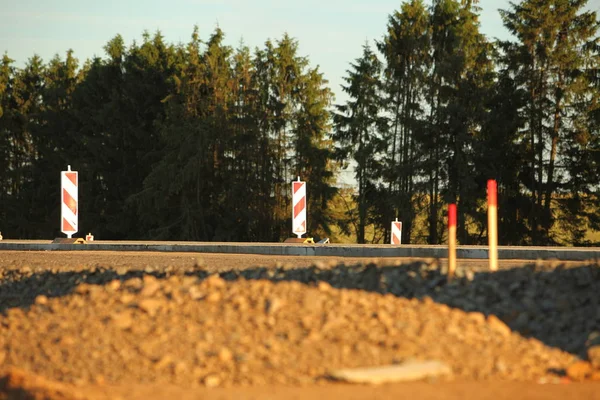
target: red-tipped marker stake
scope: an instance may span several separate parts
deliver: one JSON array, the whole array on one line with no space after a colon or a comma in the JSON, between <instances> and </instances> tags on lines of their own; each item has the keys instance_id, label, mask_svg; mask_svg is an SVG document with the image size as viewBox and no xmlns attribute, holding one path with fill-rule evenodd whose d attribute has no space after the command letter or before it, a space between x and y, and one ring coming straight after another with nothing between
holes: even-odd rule
<instances>
[{"instance_id":1,"label":"red-tipped marker stake","mask_svg":"<svg viewBox=\"0 0 600 400\"><path fill-rule=\"evenodd\" d=\"M456 237L457 215L457 209L456 204L449 204L448 209L448 280L452 280L454 276L456 268Z\"/></svg>"},{"instance_id":2,"label":"red-tipped marker stake","mask_svg":"<svg viewBox=\"0 0 600 400\"><path fill-rule=\"evenodd\" d=\"M489 254L489 265L491 271L496 271L498 267L497 231L497 181L489 179L487 183L488 205L488 232Z\"/></svg>"}]
</instances>

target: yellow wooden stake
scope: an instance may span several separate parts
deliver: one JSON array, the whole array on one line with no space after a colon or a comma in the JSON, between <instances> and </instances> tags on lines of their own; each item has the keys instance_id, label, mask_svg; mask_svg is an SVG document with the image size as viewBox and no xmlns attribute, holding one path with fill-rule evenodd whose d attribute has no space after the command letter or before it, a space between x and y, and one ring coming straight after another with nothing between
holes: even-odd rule
<instances>
[{"instance_id":1,"label":"yellow wooden stake","mask_svg":"<svg viewBox=\"0 0 600 400\"><path fill-rule=\"evenodd\" d=\"M495 180L488 180L487 186L488 198L488 233L489 255L489 266L491 271L496 271L498 268L498 260L497 237L498 236L497 229L497 185Z\"/></svg>"}]
</instances>

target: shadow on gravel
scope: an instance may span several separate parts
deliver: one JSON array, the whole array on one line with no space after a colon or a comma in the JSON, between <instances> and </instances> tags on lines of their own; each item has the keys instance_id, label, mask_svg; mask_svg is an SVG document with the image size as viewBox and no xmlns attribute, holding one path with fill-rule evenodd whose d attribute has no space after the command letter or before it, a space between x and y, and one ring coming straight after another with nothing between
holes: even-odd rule
<instances>
[{"instance_id":1,"label":"shadow on gravel","mask_svg":"<svg viewBox=\"0 0 600 400\"><path fill-rule=\"evenodd\" d=\"M600 331L600 264L571 267L559 264L551 266L531 264L516 268L501 270L494 273L459 267L455 281L447 283L444 272L438 267L438 263L413 262L407 264L391 266L370 264L360 265L313 266L306 268L254 268L243 270L230 270L218 274L226 280L249 279L266 279L274 282L295 281L310 285L323 281L336 288L355 289L408 298L422 298L429 296L436 302L464 310L496 315L512 329L527 337L534 337L550 346L556 347L584 358L586 348L591 342L600 343L600 337L593 336ZM0 270L0 313L12 307L26 308L34 303L36 296L43 295L50 297L64 296L72 292L76 286L82 283L102 285L116 279L124 281L150 274L162 280L172 275L196 276L200 279L206 278L209 274L199 266L178 269L170 268L122 269L94 268L80 271L62 272L10 270Z\"/></svg>"}]
</instances>

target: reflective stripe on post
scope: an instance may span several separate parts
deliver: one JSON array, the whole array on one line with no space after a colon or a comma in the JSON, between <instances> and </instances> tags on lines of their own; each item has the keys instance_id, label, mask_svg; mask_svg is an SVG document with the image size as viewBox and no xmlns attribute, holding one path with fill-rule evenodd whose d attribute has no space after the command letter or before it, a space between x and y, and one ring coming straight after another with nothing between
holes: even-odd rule
<instances>
[{"instance_id":1,"label":"reflective stripe on post","mask_svg":"<svg viewBox=\"0 0 600 400\"><path fill-rule=\"evenodd\" d=\"M61 171L61 231L69 238L78 231L78 171L71 171L70 164L67 171Z\"/></svg>"},{"instance_id":2,"label":"reflective stripe on post","mask_svg":"<svg viewBox=\"0 0 600 400\"><path fill-rule=\"evenodd\" d=\"M306 196L306 182L301 181L299 176L297 181L292 182L292 227L293 233L300 237L307 232L306 225L306 211L307 207Z\"/></svg>"},{"instance_id":3,"label":"reflective stripe on post","mask_svg":"<svg viewBox=\"0 0 600 400\"><path fill-rule=\"evenodd\" d=\"M401 243L402 229L402 222L398 221L397 217L395 222L394 220L391 225L391 244L394 245L400 245Z\"/></svg>"}]
</instances>

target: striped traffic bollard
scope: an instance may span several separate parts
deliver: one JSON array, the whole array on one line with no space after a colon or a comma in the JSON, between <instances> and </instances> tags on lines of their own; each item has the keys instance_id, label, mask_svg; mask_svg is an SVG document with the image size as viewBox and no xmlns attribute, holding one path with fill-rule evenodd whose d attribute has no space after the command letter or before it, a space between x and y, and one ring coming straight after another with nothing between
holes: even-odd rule
<instances>
[{"instance_id":1,"label":"striped traffic bollard","mask_svg":"<svg viewBox=\"0 0 600 400\"><path fill-rule=\"evenodd\" d=\"M448 280L452 280L454 276L456 268L456 240L457 218L457 208L456 204L449 204L448 209Z\"/></svg>"},{"instance_id":2,"label":"striped traffic bollard","mask_svg":"<svg viewBox=\"0 0 600 400\"><path fill-rule=\"evenodd\" d=\"M61 231L69 238L78 231L78 175L77 171L71 171L70 164L67 171L61 171Z\"/></svg>"},{"instance_id":3,"label":"striped traffic bollard","mask_svg":"<svg viewBox=\"0 0 600 400\"><path fill-rule=\"evenodd\" d=\"M497 181L489 179L487 183L488 205L488 233L489 255L489 266L491 271L496 271L498 267L497 231Z\"/></svg>"},{"instance_id":4,"label":"striped traffic bollard","mask_svg":"<svg viewBox=\"0 0 600 400\"><path fill-rule=\"evenodd\" d=\"M396 220L392 222L391 227L391 244L394 245L400 245L401 243L402 227L402 222L398 221L397 217Z\"/></svg>"},{"instance_id":5,"label":"striped traffic bollard","mask_svg":"<svg viewBox=\"0 0 600 400\"><path fill-rule=\"evenodd\" d=\"M292 201L292 227L293 233L297 235L299 239L307 232L306 225L306 182L301 181L299 176L297 181L292 182L292 194L293 192Z\"/></svg>"}]
</instances>

